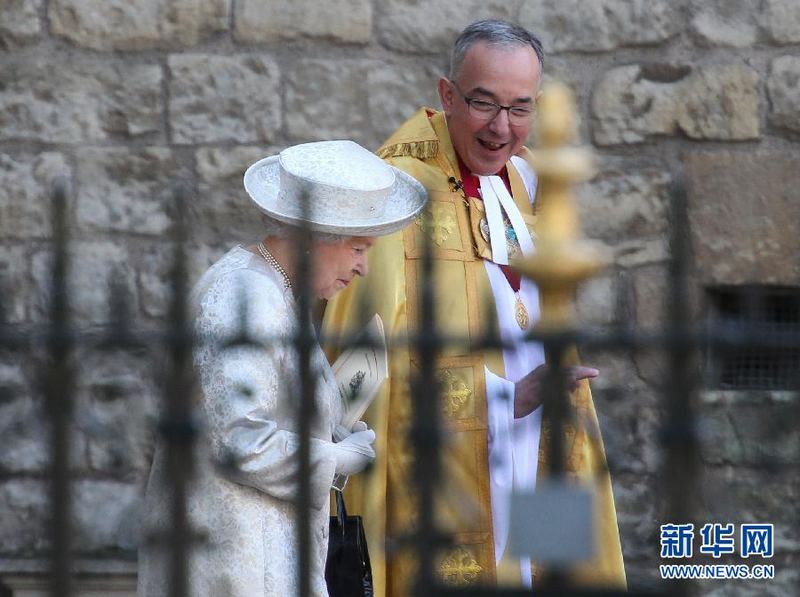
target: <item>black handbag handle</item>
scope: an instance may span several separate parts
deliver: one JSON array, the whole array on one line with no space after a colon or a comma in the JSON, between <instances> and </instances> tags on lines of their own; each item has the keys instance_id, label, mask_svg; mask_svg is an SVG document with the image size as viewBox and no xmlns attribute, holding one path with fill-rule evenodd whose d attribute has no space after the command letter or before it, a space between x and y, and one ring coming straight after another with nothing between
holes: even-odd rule
<instances>
[{"instance_id":1,"label":"black handbag handle","mask_svg":"<svg viewBox=\"0 0 800 597\"><path fill-rule=\"evenodd\" d=\"M345 523L347 515L344 499L342 491L334 490L336 494L337 506L337 517L341 531L342 537L344 537L345 529Z\"/></svg>"}]
</instances>

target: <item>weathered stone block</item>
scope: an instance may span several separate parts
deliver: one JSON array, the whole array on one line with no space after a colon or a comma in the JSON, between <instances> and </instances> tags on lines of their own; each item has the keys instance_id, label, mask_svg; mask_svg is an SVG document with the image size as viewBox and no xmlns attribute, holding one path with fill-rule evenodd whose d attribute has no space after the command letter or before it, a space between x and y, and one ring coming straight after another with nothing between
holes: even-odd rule
<instances>
[{"instance_id":1,"label":"weathered stone block","mask_svg":"<svg viewBox=\"0 0 800 597\"><path fill-rule=\"evenodd\" d=\"M767 86L770 102L770 110L769 119L772 124L800 132L800 93L800 57L794 56L782 56L772 61Z\"/></svg>"},{"instance_id":2,"label":"weathered stone block","mask_svg":"<svg viewBox=\"0 0 800 597\"><path fill-rule=\"evenodd\" d=\"M161 68L153 65L124 64L110 59L100 62L61 62L55 58L33 57L14 57L5 63L0 71L0 87L4 90L0 98L0 139L75 144L124 138L136 138L148 135L153 138L163 138L161 118Z\"/></svg>"},{"instance_id":3,"label":"weathered stone block","mask_svg":"<svg viewBox=\"0 0 800 597\"><path fill-rule=\"evenodd\" d=\"M731 595L738 597L784 597L795 592L800 580L800 575L795 567L796 558L781 558L779 553L777 558L762 561L774 566L774 578L759 580L755 579L741 580L724 580L718 579L697 581L697 592L705 597L727 597ZM757 560L753 560L751 564L762 563Z\"/></svg>"},{"instance_id":4,"label":"weathered stone block","mask_svg":"<svg viewBox=\"0 0 800 597\"><path fill-rule=\"evenodd\" d=\"M600 145L608 145L638 143L653 135L669 135L675 132L678 106L675 99L680 82L688 75L689 69L678 67L668 67L656 70L635 65L631 65L613 69L604 74L593 92L591 103L593 138Z\"/></svg>"},{"instance_id":5,"label":"weathered stone block","mask_svg":"<svg viewBox=\"0 0 800 597\"><path fill-rule=\"evenodd\" d=\"M73 540L76 552L84 554L99 554L110 551L121 551L134 552L140 540L140 515L141 503L140 490L138 485L111 481L89 480L79 480L74 485Z\"/></svg>"},{"instance_id":6,"label":"weathered stone block","mask_svg":"<svg viewBox=\"0 0 800 597\"><path fill-rule=\"evenodd\" d=\"M624 473L650 474L659 471L661 445L658 438L659 423L657 405L659 397L640 379L630 352L581 349L581 362L600 370L600 375L591 381L592 391L603 435L608 463L614 480ZM632 400L639 405L635 410L630 407Z\"/></svg>"},{"instance_id":7,"label":"weathered stone block","mask_svg":"<svg viewBox=\"0 0 800 597\"><path fill-rule=\"evenodd\" d=\"M580 51L603 51L625 46L640 45L653 45L667 40L678 32L683 26L675 4L666 0L598 0L590 2L579 0L534 0L521 3L519 22L542 39L545 52Z\"/></svg>"},{"instance_id":8,"label":"weathered stone block","mask_svg":"<svg viewBox=\"0 0 800 597\"><path fill-rule=\"evenodd\" d=\"M572 59L566 55L552 54L547 54L549 49L545 48L545 68L540 86L543 88L555 82L566 85L575 96L576 105L583 106L588 104L588 90L592 78L586 76L586 72L576 66ZM585 127L587 120L584 115L579 114L579 129ZM578 138L582 140L587 139L589 135L582 130L578 130Z\"/></svg>"},{"instance_id":9,"label":"weathered stone block","mask_svg":"<svg viewBox=\"0 0 800 597\"><path fill-rule=\"evenodd\" d=\"M767 470L775 466L790 466L800 448L800 432L793 424L793 410L796 406L791 399L777 401L752 393L752 399L744 392L726 392L724 398L715 401L713 406L704 404L700 412L707 430L702 443L702 453L706 463L754 467L761 470Z\"/></svg>"},{"instance_id":10,"label":"weathered stone block","mask_svg":"<svg viewBox=\"0 0 800 597\"><path fill-rule=\"evenodd\" d=\"M51 0L48 12L52 32L79 46L102 50L119 49L136 50L166 47L195 45L217 32L227 29L231 0L151 0L147 2L129 2L125 0Z\"/></svg>"},{"instance_id":11,"label":"weathered stone block","mask_svg":"<svg viewBox=\"0 0 800 597\"><path fill-rule=\"evenodd\" d=\"M800 184L800 170L794 157L783 152L762 152L753 153L713 152L691 152L685 155L685 164L688 187L689 222L696 272L700 285L770 284L792 285L800 283L800 237L797 233L797 223L800 219L800 203L795 199Z\"/></svg>"},{"instance_id":12,"label":"weathered stone block","mask_svg":"<svg viewBox=\"0 0 800 597\"><path fill-rule=\"evenodd\" d=\"M275 61L265 56L252 54L228 56L197 54L170 55L168 63L171 74L169 111L173 138L176 143L187 144L231 141L242 143L271 141L281 127L281 85L279 68Z\"/></svg>"},{"instance_id":13,"label":"weathered stone block","mask_svg":"<svg viewBox=\"0 0 800 597\"><path fill-rule=\"evenodd\" d=\"M405 52L441 54L450 51L453 43L461 30L472 22L480 19L493 18L514 20L520 0L499 1L495 0L464 0L460 2L453 2L449 0L431 0L424 2L409 2L405 0L388 0L383 3L377 17L377 31L380 41L391 49Z\"/></svg>"},{"instance_id":14,"label":"weathered stone block","mask_svg":"<svg viewBox=\"0 0 800 597\"><path fill-rule=\"evenodd\" d=\"M602 411L603 415L615 420L615 425L621 422L616 420L617 406L609 406L624 398L630 392L642 392L644 385L635 368L629 351L619 350L605 350L597 348L582 348L580 350L581 361L589 366L596 367L600 370L600 376L591 380L592 393L601 395L595 399L596 405L602 402L603 408L598 407L598 411ZM581 316L580 320L583 327L585 321ZM614 312L613 306L610 310L613 318Z\"/></svg>"},{"instance_id":15,"label":"weathered stone block","mask_svg":"<svg viewBox=\"0 0 800 597\"><path fill-rule=\"evenodd\" d=\"M46 407L41 383L45 376L44 361L33 359L30 353L17 352L13 355L4 354L0 366L0 435L4 440L4 448L0 453L0 472L7 475L44 473L48 469L51 458L50 429L49 422L51 414ZM71 465L75 471L85 468L85 442L76 434L72 434L70 447Z\"/></svg>"},{"instance_id":16,"label":"weathered stone block","mask_svg":"<svg viewBox=\"0 0 800 597\"><path fill-rule=\"evenodd\" d=\"M17 362L13 363L5 359L0 364L0 408L10 403L25 394L27 390L27 383L24 376L21 363Z\"/></svg>"},{"instance_id":17,"label":"weathered stone block","mask_svg":"<svg viewBox=\"0 0 800 597\"><path fill-rule=\"evenodd\" d=\"M614 282L612 277L608 275L600 275L586 281L579 287L576 298L576 310L580 321L584 324L596 326L610 324L614 314Z\"/></svg>"},{"instance_id":18,"label":"weathered stone block","mask_svg":"<svg viewBox=\"0 0 800 597\"><path fill-rule=\"evenodd\" d=\"M691 31L702 44L715 46L749 47L759 43L792 44L800 41L800 6L793 0L692 0L692 12Z\"/></svg>"},{"instance_id":19,"label":"weathered stone block","mask_svg":"<svg viewBox=\"0 0 800 597\"><path fill-rule=\"evenodd\" d=\"M25 320L32 293L29 281L29 245L8 245L2 244L0 248L0 320L5 320L6 322L19 323Z\"/></svg>"},{"instance_id":20,"label":"weathered stone block","mask_svg":"<svg viewBox=\"0 0 800 597\"><path fill-rule=\"evenodd\" d=\"M795 505L800 494L800 485L784 473L739 467L706 467L698 488L702 493L705 512L700 515L702 519L712 521L723 521L736 524L758 522L769 522L775 525L776 554L780 553L783 546L790 542L795 544L800 538L796 523L797 510Z\"/></svg>"},{"instance_id":21,"label":"weathered stone block","mask_svg":"<svg viewBox=\"0 0 800 597\"><path fill-rule=\"evenodd\" d=\"M669 203L669 189L670 175L664 171L653 167L637 171L625 171L614 169L605 169L586 184L578 188L577 204L584 234L590 238L603 240L612 244L636 238L663 235L667 228L667 211Z\"/></svg>"},{"instance_id":22,"label":"weathered stone block","mask_svg":"<svg viewBox=\"0 0 800 597\"><path fill-rule=\"evenodd\" d=\"M199 179L197 198L190 203L188 215L192 237L206 241L212 238L223 244L248 243L263 236L263 229L260 223L260 212L244 190L242 181L244 173L248 166L260 159L279 152L280 148L246 147L236 147L227 149L201 148L196 153L196 166Z\"/></svg>"},{"instance_id":23,"label":"weathered stone block","mask_svg":"<svg viewBox=\"0 0 800 597\"><path fill-rule=\"evenodd\" d=\"M677 124L690 138L697 139L738 140L755 139L759 137L759 75L755 70L742 64L731 64L704 68L688 79L680 97Z\"/></svg>"},{"instance_id":24,"label":"weathered stone block","mask_svg":"<svg viewBox=\"0 0 800 597\"><path fill-rule=\"evenodd\" d=\"M603 0L599 2L581 2L577 0L566 0L559 3L552 0L535 0L523 3L520 12L520 22L541 39L546 52L556 53L567 50L599 51L613 49L616 42L604 9L608 2Z\"/></svg>"},{"instance_id":25,"label":"weathered stone block","mask_svg":"<svg viewBox=\"0 0 800 597\"><path fill-rule=\"evenodd\" d=\"M666 329L666 306L668 294L667 274L665 264L653 264L640 267L630 271L634 290L634 301L636 317L635 324L637 329L656 333ZM664 383L667 378L667 365L665 355L662 351L651 348L641 348L635 352L634 359L641 378L647 382L657 387Z\"/></svg>"},{"instance_id":26,"label":"weathered stone block","mask_svg":"<svg viewBox=\"0 0 800 597\"><path fill-rule=\"evenodd\" d=\"M628 542L623 538L623 555L625 562L625 567L626 579L629 590L638 590L658 592L663 590L664 582L660 575L658 567L658 560L648 559L639 559L635 556L629 555L629 549L626 544ZM652 558L653 550L652 545L658 543L658 536L657 533L648 538L649 543L646 551L641 554L640 558Z\"/></svg>"},{"instance_id":27,"label":"weathered stone block","mask_svg":"<svg viewBox=\"0 0 800 597\"><path fill-rule=\"evenodd\" d=\"M49 536L51 526L48 523L50 509L48 495L49 486L46 481L21 479L19 480L6 480L0 483L0 553L5 556L32 556L42 554L50 543Z\"/></svg>"},{"instance_id":28,"label":"weathered stone block","mask_svg":"<svg viewBox=\"0 0 800 597\"><path fill-rule=\"evenodd\" d=\"M101 554L110 550L123 550L132 552L138 543L138 514L140 503L137 487L129 484L100 481L81 480L73 483L73 548L81 554ZM47 481L31 480L8 480L0 485L0 549L5 556L40 556L51 545L52 517L49 499L49 485Z\"/></svg>"},{"instance_id":29,"label":"weathered stone block","mask_svg":"<svg viewBox=\"0 0 800 597\"><path fill-rule=\"evenodd\" d=\"M169 149L159 147L141 149L111 148L79 150L77 154L77 178L78 182L76 216L78 226L85 230L130 232L154 235L161 235L168 231L171 224L170 212L173 193L172 183L176 180L186 180L188 176Z\"/></svg>"},{"instance_id":30,"label":"weathered stone block","mask_svg":"<svg viewBox=\"0 0 800 597\"><path fill-rule=\"evenodd\" d=\"M367 86L371 90L368 96L368 107L372 128L376 130L382 141L386 138L415 111L422 106L426 106L441 109L437 90L438 78L446 73L444 67L440 68L430 64L424 65L416 64L412 66L380 64L370 69L367 74Z\"/></svg>"},{"instance_id":31,"label":"weathered stone block","mask_svg":"<svg viewBox=\"0 0 800 597\"><path fill-rule=\"evenodd\" d=\"M792 44L800 42L800 5L794 0L764 0L762 11L761 21L767 37L776 44Z\"/></svg>"},{"instance_id":32,"label":"weathered stone block","mask_svg":"<svg viewBox=\"0 0 800 597\"><path fill-rule=\"evenodd\" d=\"M639 239L620 243L614 246L614 262L620 266L626 268L634 268L643 265L666 262L669 257L669 250L668 243L666 238L658 238L643 240Z\"/></svg>"},{"instance_id":33,"label":"weathered stone block","mask_svg":"<svg viewBox=\"0 0 800 597\"><path fill-rule=\"evenodd\" d=\"M137 280L143 313L148 316L162 318L168 313L172 298L174 285L171 277L174 267L174 249L164 243L150 245L143 249L139 256L141 264L137 272Z\"/></svg>"},{"instance_id":34,"label":"weathered stone block","mask_svg":"<svg viewBox=\"0 0 800 597\"><path fill-rule=\"evenodd\" d=\"M159 387L162 381L163 367L155 354L144 356L116 353L90 351L80 356L81 366L77 383L78 387L74 417L78 430L85 439L88 467L93 473L110 476L117 479L142 480L149 469L152 452L152 437L160 398Z\"/></svg>"},{"instance_id":35,"label":"weathered stone block","mask_svg":"<svg viewBox=\"0 0 800 597\"><path fill-rule=\"evenodd\" d=\"M129 266L131 259L129 252L117 241L74 242L70 248L70 268L68 288L70 295L71 312L79 323L104 323L110 320L110 287L112 283L121 285L122 293L127 297L131 314L138 310L138 302L135 292L134 273ZM51 278L52 256L49 249L33 253L32 272L36 293L32 308L32 318L39 321L47 317L51 293Z\"/></svg>"},{"instance_id":36,"label":"weathered stone block","mask_svg":"<svg viewBox=\"0 0 800 597\"><path fill-rule=\"evenodd\" d=\"M0 471L7 473L33 473L47 471L51 456L49 447L47 416L42 407L42 400L34 398L24 379L19 379L11 389L16 394L8 401L0 402L0 432L7 446L0 454ZM4 365L0 371L0 376L5 376L9 367ZM15 383L14 379L7 383Z\"/></svg>"},{"instance_id":37,"label":"weathered stone block","mask_svg":"<svg viewBox=\"0 0 800 597\"><path fill-rule=\"evenodd\" d=\"M692 31L704 44L740 47L747 47L753 45L759 39L759 17L761 10L762 0L693 0L691 7L692 14L691 27Z\"/></svg>"},{"instance_id":38,"label":"weathered stone block","mask_svg":"<svg viewBox=\"0 0 800 597\"><path fill-rule=\"evenodd\" d=\"M628 66L613 69L605 74L593 93L591 107L594 141L601 145L638 143L654 135L671 135L680 130L693 139L740 140L759 138L759 112L758 73L744 64L710 65L692 72L689 66L662 65Z\"/></svg>"},{"instance_id":39,"label":"weathered stone block","mask_svg":"<svg viewBox=\"0 0 800 597\"><path fill-rule=\"evenodd\" d=\"M25 239L49 237L51 228L51 192L54 181L60 178L67 182L71 177L70 168L64 156L54 152L47 152L32 156L14 156L0 153L0 189L3 189L4 200L0 201L0 237Z\"/></svg>"},{"instance_id":40,"label":"weathered stone block","mask_svg":"<svg viewBox=\"0 0 800 597\"><path fill-rule=\"evenodd\" d=\"M10 48L25 45L37 41L42 31L39 15L42 0L0 0L0 13L2 17L0 21L0 48Z\"/></svg>"},{"instance_id":41,"label":"weathered stone block","mask_svg":"<svg viewBox=\"0 0 800 597\"><path fill-rule=\"evenodd\" d=\"M584 362L599 369L601 373L597 379L604 378L604 383L614 380L614 384L604 388L592 381L596 407L599 414L609 465L615 476L624 473L650 474L658 472L661 465L661 445L658 439L659 422L657 405L658 396L639 377L630 355L604 352L595 354L591 359L584 357ZM637 408L631 408L632 401L636 403Z\"/></svg>"},{"instance_id":42,"label":"weathered stone block","mask_svg":"<svg viewBox=\"0 0 800 597\"><path fill-rule=\"evenodd\" d=\"M349 138L361 142L370 134L370 124L368 97L372 91L367 83L366 73L376 66L375 62L368 60L336 60L305 59L298 61L294 70L289 73L285 104L289 107L286 117L287 129L290 138L299 142L340 138Z\"/></svg>"},{"instance_id":43,"label":"weathered stone block","mask_svg":"<svg viewBox=\"0 0 800 597\"><path fill-rule=\"evenodd\" d=\"M139 262L136 275L142 310L147 317L162 318L167 314L172 300L174 283L173 277L174 269L174 247L167 243L149 244L140 248L138 258ZM221 244L223 248L214 251L204 246L191 243L185 246L188 288L192 287L202 274L214 261L209 252L218 257L233 246L235 242ZM245 244L254 239L246 238L238 240ZM229 236L234 236L236 232L230 232Z\"/></svg>"},{"instance_id":44,"label":"weathered stone block","mask_svg":"<svg viewBox=\"0 0 800 597\"><path fill-rule=\"evenodd\" d=\"M149 317L162 318L167 314L172 299L174 283L173 279L174 247L169 243L148 243L137 251L137 280L142 311ZM229 242L219 241L212 247L202 244L192 242L185 247L186 254L187 282L189 288L194 285L205 270L225 252L238 243L246 244L264 234L248 238L237 238ZM236 237L239 231L233 230L228 232L228 236ZM256 227L259 220L257 214L251 226Z\"/></svg>"},{"instance_id":45,"label":"weathered stone block","mask_svg":"<svg viewBox=\"0 0 800 597\"><path fill-rule=\"evenodd\" d=\"M612 479L619 526L624 539L622 543L627 568L630 560L636 561L645 558L653 558L657 553L659 526L662 522L658 518L659 492L656 481L650 476L628 474L616 474Z\"/></svg>"},{"instance_id":46,"label":"weathered stone block","mask_svg":"<svg viewBox=\"0 0 800 597\"><path fill-rule=\"evenodd\" d=\"M330 0L326 2L318 2L314 0L296 0L290 3L264 2L260 0L240 0L236 6L234 30L236 39L243 42L262 43L284 39L313 38L326 38L341 42L366 43L370 41L372 28L372 6L369 0Z\"/></svg>"}]
</instances>

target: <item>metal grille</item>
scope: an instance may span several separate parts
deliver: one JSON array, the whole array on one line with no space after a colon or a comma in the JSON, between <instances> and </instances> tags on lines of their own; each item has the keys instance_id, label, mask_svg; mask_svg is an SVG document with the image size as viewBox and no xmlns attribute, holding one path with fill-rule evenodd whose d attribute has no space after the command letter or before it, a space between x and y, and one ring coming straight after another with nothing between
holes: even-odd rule
<instances>
[{"instance_id":1,"label":"metal grille","mask_svg":"<svg viewBox=\"0 0 800 597\"><path fill-rule=\"evenodd\" d=\"M797 388L800 380L800 348L780 345L780 339L800 332L800 288L745 286L712 289L707 292L712 314L712 325L720 332L734 341L727 345L718 345L712 349L709 358L710 386L721 389L734 389L791 390ZM774 340L759 346L745 345L735 340L747 334L770 334Z\"/></svg>"}]
</instances>

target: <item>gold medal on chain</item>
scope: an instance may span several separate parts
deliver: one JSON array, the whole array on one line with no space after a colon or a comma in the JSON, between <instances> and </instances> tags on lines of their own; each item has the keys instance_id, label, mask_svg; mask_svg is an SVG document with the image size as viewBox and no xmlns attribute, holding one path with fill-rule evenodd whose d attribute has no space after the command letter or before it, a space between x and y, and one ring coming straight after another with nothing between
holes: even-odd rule
<instances>
[{"instance_id":1,"label":"gold medal on chain","mask_svg":"<svg viewBox=\"0 0 800 597\"><path fill-rule=\"evenodd\" d=\"M516 293L515 310L515 318L517 323L522 330L526 330L528 328L529 320L529 315L527 309L522 300L518 292Z\"/></svg>"}]
</instances>

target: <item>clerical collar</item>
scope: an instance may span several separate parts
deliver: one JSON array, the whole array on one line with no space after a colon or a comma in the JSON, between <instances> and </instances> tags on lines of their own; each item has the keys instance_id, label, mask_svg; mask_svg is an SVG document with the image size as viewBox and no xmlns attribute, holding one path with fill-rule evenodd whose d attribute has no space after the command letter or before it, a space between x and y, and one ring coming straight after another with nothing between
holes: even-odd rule
<instances>
[{"instance_id":1,"label":"clerical collar","mask_svg":"<svg viewBox=\"0 0 800 597\"><path fill-rule=\"evenodd\" d=\"M461 180L462 189L468 197L482 198L479 192L480 184L479 177L471 172L469 168L465 165L461 158L456 153ZM507 167L504 165L495 175L501 178L511 194L511 187Z\"/></svg>"}]
</instances>

